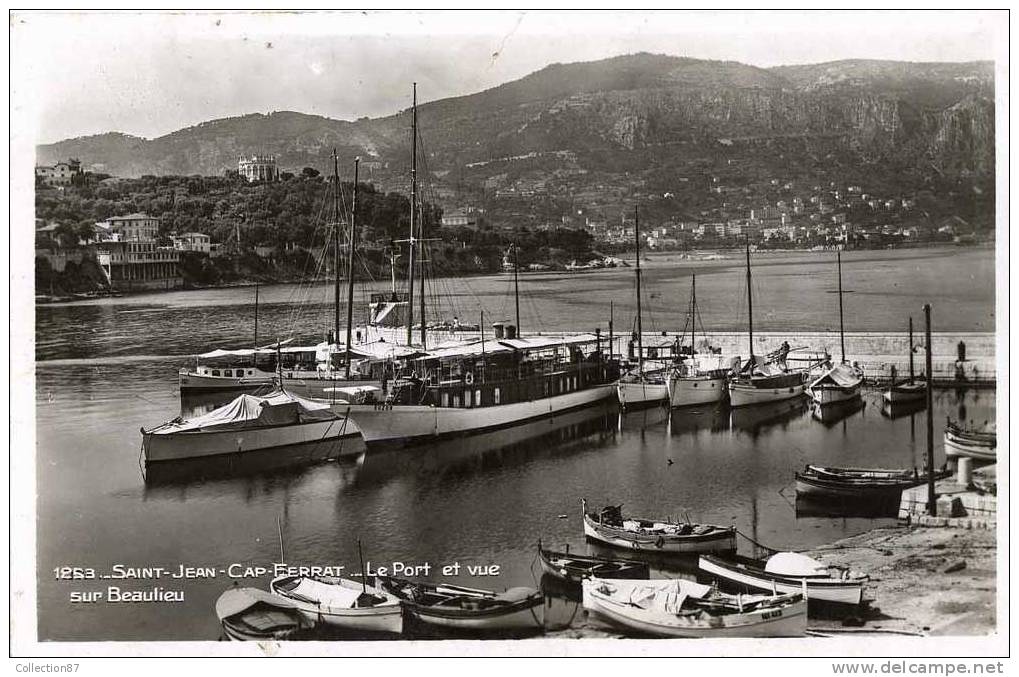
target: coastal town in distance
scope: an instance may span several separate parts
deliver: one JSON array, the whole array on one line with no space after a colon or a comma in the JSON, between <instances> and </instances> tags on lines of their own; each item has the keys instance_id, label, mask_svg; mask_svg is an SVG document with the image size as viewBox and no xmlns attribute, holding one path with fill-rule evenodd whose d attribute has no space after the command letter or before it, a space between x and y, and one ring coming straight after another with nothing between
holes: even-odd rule
<instances>
[{"instance_id":1,"label":"coastal town in distance","mask_svg":"<svg viewBox=\"0 0 1019 677\"><path fill-rule=\"evenodd\" d=\"M162 642L221 642L219 654L376 654L426 638L424 653L448 640L512 640L527 655L557 655L578 643L626 654L629 640L660 639L649 651L670 655L725 639L725 655L923 655L944 640L961 655L987 663L1000 652L1007 584L1000 574L997 456L1002 308L999 176L1001 71L989 42L934 54L908 39L895 53L816 45L814 60L770 56L764 32L741 51L678 49L652 36L569 53L526 29L496 49L486 36L468 36L457 49L416 36L401 51L354 34L319 35L301 21L339 17L315 13L287 18L310 32L297 45L289 33L262 33L190 15L118 18L109 30L152 28L144 84L113 67L101 78L126 98L178 97L176 109L129 114L105 107L83 87L43 96L34 152L34 378L35 568L30 577L37 622L27 642L120 644L128 655L151 655ZM195 64L218 58L249 90L193 75ZM320 91L323 81L347 78L360 58L380 68L347 90ZM169 25L224 32L221 40L158 37ZM62 36L109 64L97 41L67 26ZM251 80L255 70L279 79L280 92ZM461 57L472 52L492 58L491 73ZM80 64L83 84L101 76ZM182 72L197 90L183 95Z\"/></svg>"}]
</instances>

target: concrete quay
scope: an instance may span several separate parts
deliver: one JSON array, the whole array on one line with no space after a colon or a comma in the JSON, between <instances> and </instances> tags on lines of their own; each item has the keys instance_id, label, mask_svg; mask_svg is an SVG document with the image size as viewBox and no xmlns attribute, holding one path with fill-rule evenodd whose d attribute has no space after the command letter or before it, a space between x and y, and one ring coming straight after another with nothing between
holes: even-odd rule
<instances>
[{"instance_id":1,"label":"concrete quay","mask_svg":"<svg viewBox=\"0 0 1019 677\"><path fill-rule=\"evenodd\" d=\"M932 334L932 357L934 381L939 385L966 386L993 386L996 380L996 335L988 332L942 332ZM890 380L893 366L898 379L907 377L909 365L908 338L906 332L847 332L845 336L846 358L860 365L869 381L882 382ZM791 360L808 360L825 351L837 360L841 353L839 332L754 332L754 353L763 355L780 348L785 340L796 350L789 355ZM702 352L709 346L727 359L738 356L745 359L748 355L748 332L708 332L697 336L697 349ZM646 355L650 347L663 347L674 342L678 336L676 332L644 333L642 337ZM923 348L924 337L921 330L914 333L914 370L919 375L924 371L925 355ZM613 353L625 356L629 354L630 333L613 335ZM960 361L960 343L964 344L965 359Z\"/></svg>"}]
</instances>

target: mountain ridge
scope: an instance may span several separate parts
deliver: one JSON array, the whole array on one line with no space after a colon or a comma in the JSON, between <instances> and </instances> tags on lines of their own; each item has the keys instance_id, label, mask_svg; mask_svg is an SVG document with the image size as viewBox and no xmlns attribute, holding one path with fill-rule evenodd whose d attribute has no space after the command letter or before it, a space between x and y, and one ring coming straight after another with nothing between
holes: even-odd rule
<instances>
[{"instance_id":1,"label":"mountain ridge","mask_svg":"<svg viewBox=\"0 0 1019 677\"><path fill-rule=\"evenodd\" d=\"M519 79L477 92L419 104L419 126L428 172L461 174L467 165L536 153L569 152L575 159L558 163L554 171L600 172L635 160L634 154L646 156L648 172L672 171L653 157L657 147L680 144L694 157L713 158L720 139L802 139L802 154L818 143L834 140L838 151L894 168L933 165L939 174L985 174L993 171L994 123L993 62L917 62L852 60L762 68L733 61L713 61L640 52L596 61L549 65ZM409 158L409 109L386 116L349 121L293 111L248 114L206 121L150 139L114 132L37 145L38 162L45 165L71 156L112 175L175 174L218 174L236 167L237 157L257 152L275 152L282 167L293 171L309 165L324 171L334 146L342 154L380 160L379 181L403 182ZM502 174L500 166L491 171L472 171L468 180L483 184Z\"/></svg>"}]
</instances>

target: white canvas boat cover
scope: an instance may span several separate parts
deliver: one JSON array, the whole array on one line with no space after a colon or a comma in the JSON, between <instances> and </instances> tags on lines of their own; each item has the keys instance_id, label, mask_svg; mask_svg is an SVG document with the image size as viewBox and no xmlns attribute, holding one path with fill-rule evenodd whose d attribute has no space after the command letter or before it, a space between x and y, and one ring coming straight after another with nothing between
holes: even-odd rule
<instances>
[{"instance_id":1,"label":"white canvas boat cover","mask_svg":"<svg viewBox=\"0 0 1019 677\"><path fill-rule=\"evenodd\" d=\"M265 396L242 394L228 404L195 418L168 422L148 432L158 434L169 434L178 432L204 430L231 430L290 424L315 420L327 420L340 418L330 410L330 404L311 401L304 399L285 391L278 390Z\"/></svg>"},{"instance_id":2,"label":"white canvas boat cover","mask_svg":"<svg viewBox=\"0 0 1019 677\"><path fill-rule=\"evenodd\" d=\"M811 387L827 382L843 388L850 388L860 383L862 379L859 373L851 365L841 364L833 367L824 373L811 384Z\"/></svg>"},{"instance_id":3,"label":"white canvas boat cover","mask_svg":"<svg viewBox=\"0 0 1019 677\"><path fill-rule=\"evenodd\" d=\"M620 597L625 585L629 586L628 601L639 607L646 609L656 608L662 610L669 608L674 608L678 611L687 598L702 599L710 593L712 587L684 579L662 579L651 581L632 581L612 580L606 581L617 588L616 597Z\"/></svg>"},{"instance_id":4,"label":"white canvas boat cover","mask_svg":"<svg viewBox=\"0 0 1019 677\"><path fill-rule=\"evenodd\" d=\"M243 588L231 588L227 590L217 599L216 606L217 617L222 620L242 612L261 602L284 608L296 608L296 604L288 599L256 588L247 587Z\"/></svg>"},{"instance_id":5,"label":"white canvas boat cover","mask_svg":"<svg viewBox=\"0 0 1019 677\"><path fill-rule=\"evenodd\" d=\"M826 574L829 569L826 565L805 555L793 552L782 552L774 555L767 560L765 567L765 571L776 574L792 576L814 576Z\"/></svg>"},{"instance_id":6,"label":"white canvas boat cover","mask_svg":"<svg viewBox=\"0 0 1019 677\"><path fill-rule=\"evenodd\" d=\"M338 584L331 584L308 578L302 578L296 586L289 591L292 594L327 607L336 608L354 608L359 597L362 593L362 589L359 585L356 589Z\"/></svg>"}]
</instances>

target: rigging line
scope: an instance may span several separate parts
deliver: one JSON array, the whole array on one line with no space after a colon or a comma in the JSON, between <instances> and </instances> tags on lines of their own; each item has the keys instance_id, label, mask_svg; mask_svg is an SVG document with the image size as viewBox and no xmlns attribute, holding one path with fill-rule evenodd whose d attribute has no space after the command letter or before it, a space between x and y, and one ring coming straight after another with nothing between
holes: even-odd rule
<instances>
[{"instance_id":1,"label":"rigging line","mask_svg":"<svg viewBox=\"0 0 1019 677\"><path fill-rule=\"evenodd\" d=\"M314 260L317 265L314 280L319 279L324 258L311 256L305 259L301 274L301 280L289 297L292 305L295 301L295 296L299 297L296 301L298 307L291 307L290 322L292 330L299 318L300 312L309 299L314 286L314 281L310 282L307 279L308 267ZM321 230L325 229L330 236L332 226L326 223L323 217L330 194L327 187L326 194L319 204L319 210L315 220L315 226L312 233L312 242L318 241L317 236ZM314 251L313 245L309 253Z\"/></svg>"},{"instance_id":2,"label":"rigging line","mask_svg":"<svg viewBox=\"0 0 1019 677\"><path fill-rule=\"evenodd\" d=\"M300 290L301 294L296 305L291 307L290 324L291 330L302 320L308 305L315 285L312 281L306 284L302 283ZM317 263L314 278L315 280L320 279L325 260L328 255L328 247L323 247L321 255L317 259ZM330 238L332 235L332 226L330 226L326 234Z\"/></svg>"}]
</instances>

